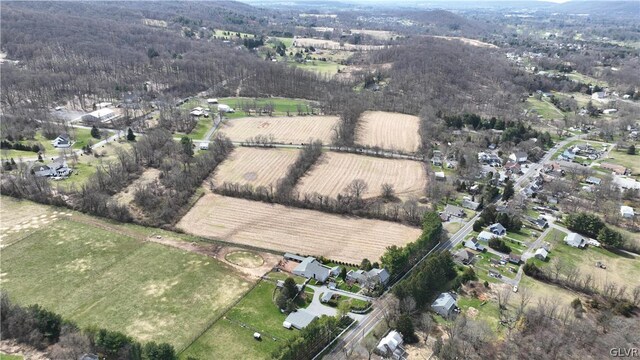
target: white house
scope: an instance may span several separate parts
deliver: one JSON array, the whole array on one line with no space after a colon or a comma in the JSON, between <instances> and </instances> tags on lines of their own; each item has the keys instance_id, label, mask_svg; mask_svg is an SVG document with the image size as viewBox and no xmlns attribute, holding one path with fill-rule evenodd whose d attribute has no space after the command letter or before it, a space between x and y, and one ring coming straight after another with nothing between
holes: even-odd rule
<instances>
[{"instance_id":1,"label":"white house","mask_svg":"<svg viewBox=\"0 0 640 360\"><path fill-rule=\"evenodd\" d=\"M218 99L216 98L209 98L208 100L207 98L207 103L210 104L218 104Z\"/></svg>"},{"instance_id":2,"label":"white house","mask_svg":"<svg viewBox=\"0 0 640 360\"><path fill-rule=\"evenodd\" d=\"M376 348L377 352L386 357L397 359L403 358L404 350L402 347L403 342L403 338L401 334L395 330L391 330L384 338L382 338Z\"/></svg>"},{"instance_id":3,"label":"white house","mask_svg":"<svg viewBox=\"0 0 640 360\"><path fill-rule=\"evenodd\" d=\"M548 256L548 252L547 250L543 248L538 248L540 249L537 249L534 255L537 259L545 261Z\"/></svg>"},{"instance_id":4,"label":"white house","mask_svg":"<svg viewBox=\"0 0 640 360\"><path fill-rule=\"evenodd\" d=\"M578 248L583 248L586 246L586 242L585 238L580 235L576 233L571 233L566 236L564 240L567 245Z\"/></svg>"},{"instance_id":5,"label":"white house","mask_svg":"<svg viewBox=\"0 0 640 360\"><path fill-rule=\"evenodd\" d=\"M445 174L444 172L436 172L434 173L436 180L444 180L446 179Z\"/></svg>"},{"instance_id":6,"label":"white house","mask_svg":"<svg viewBox=\"0 0 640 360\"><path fill-rule=\"evenodd\" d=\"M330 276L331 272L330 268L322 264L316 259L312 257L306 257L293 271L294 274L305 277L305 278L314 279L320 282L325 282L328 277Z\"/></svg>"},{"instance_id":7,"label":"white house","mask_svg":"<svg viewBox=\"0 0 640 360\"><path fill-rule=\"evenodd\" d=\"M82 118L83 121L92 123L99 122L107 122L114 119L118 117L114 110L110 108L103 108L96 110L85 115Z\"/></svg>"},{"instance_id":8,"label":"white house","mask_svg":"<svg viewBox=\"0 0 640 360\"><path fill-rule=\"evenodd\" d=\"M449 318L454 313L456 308L457 308L456 304L456 300L453 295L447 292L448 293L441 293L436 300L432 303L431 308L432 310L445 318Z\"/></svg>"},{"instance_id":9,"label":"white house","mask_svg":"<svg viewBox=\"0 0 640 360\"><path fill-rule=\"evenodd\" d=\"M229 105L223 104L218 104L218 111L226 113L231 113L235 112Z\"/></svg>"},{"instance_id":10,"label":"white house","mask_svg":"<svg viewBox=\"0 0 640 360\"><path fill-rule=\"evenodd\" d=\"M633 218L635 215L634 210L632 207L623 205L623 206L620 207L620 212L622 217L625 218Z\"/></svg>"},{"instance_id":11,"label":"white house","mask_svg":"<svg viewBox=\"0 0 640 360\"><path fill-rule=\"evenodd\" d=\"M523 163L527 161L528 160L528 156L527 153L519 151L519 152L512 153L509 157L509 159L515 162L519 163Z\"/></svg>"},{"instance_id":12,"label":"white house","mask_svg":"<svg viewBox=\"0 0 640 360\"><path fill-rule=\"evenodd\" d=\"M477 238L479 240L487 242L493 238L497 236L496 235L490 232L485 231L481 231Z\"/></svg>"},{"instance_id":13,"label":"white house","mask_svg":"<svg viewBox=\"0 0 640 360\"><path fill-rule=\"evenodd\" d=\"M54 147L59 148L67 148L71 147L72 143L72 142L68 134L61 134L55 139L51 142Z\"/></svg>"}]
</instances>

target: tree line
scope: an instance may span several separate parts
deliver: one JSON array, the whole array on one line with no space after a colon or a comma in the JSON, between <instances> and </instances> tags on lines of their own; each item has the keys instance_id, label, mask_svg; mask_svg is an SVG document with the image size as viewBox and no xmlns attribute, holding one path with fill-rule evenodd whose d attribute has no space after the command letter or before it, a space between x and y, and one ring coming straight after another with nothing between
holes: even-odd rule
<instances>
[{"instance_id":1,"label":"tree line","mask_svg":"<svg viewBox=\"0 0 640 360\"><path fill-rule=\"evenodd\" d=\"M308 360L313 358L346 327L350 325L353 321L350 317L346 316L339 318L327 316L322 316L316 319L294 336L286 340L280 347L271 354L274 359L281 360Z\"/></svg>"},{"instance_id":2,"label":"tree line","mask_svg":"<svg viewBox=\"0 0 640 360\"><path fill-rule=\"evenodd\" d=\"M624 248L626 240L621 233L608 227L597 215L583 212L578 213L569 213L564 220L567 227L570 230L598 240L606 247L615 248Z\"/></svg>"},{"instance_id":3,"label":"tree line","mask_svg":"<svg viewBox=\"0 0 640 360\"><path fill-rule=\"evenodd\" d=\"M10 301L8 295L3 292L0 296L0 324L3 330L3 340L13 339L19 343L28 345L40 350L45 350L53 360L59 360L78 359L87 353L95 353L102 357L113 359L142 360L177 360L177 356L172 345L164 343L147 342L143 344L122 333L94 327L83 329L79 328L77 324L63 318L59 315L47 310L36 304L27 307L23 307Z\"/></svg>"},{"instance_id":4,"label":"tree line","mask_svg":"<svg viewBox=\"0 0 640 360\"><path fill-rule=\"evenodd\" d=\"M442 222L437 212L433 211L428 211L423 214L422 221L422 232L419 238L415 241L408 244L403 247L393 245L387 248L381 258L381 265L390 272L392 279L400 277L407 271L419 260L427 253L436 246L441 239L443 232Z\"/></svg>"}]
</instances>

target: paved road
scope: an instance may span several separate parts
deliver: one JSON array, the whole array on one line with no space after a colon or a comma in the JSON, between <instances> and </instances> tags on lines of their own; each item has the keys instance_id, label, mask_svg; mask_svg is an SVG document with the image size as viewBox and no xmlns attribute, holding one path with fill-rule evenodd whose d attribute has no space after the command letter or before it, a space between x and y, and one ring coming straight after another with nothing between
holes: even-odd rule
<instances>
[{"instance_id":1,"label":"paved road","mask_svg":"<svg viewBox=\"0 0 640 360\"><path fill-rule=\"evenodd\" d=\"M340 339L329 354L324 357L326 359L345 359L344 350L352 348L382 321L387 299L388 292L378 299L374 301L374 309L368 316L355 326ZM546 163L550 162L557 151L570 142L581 138L585 135L578 135L566 139L558 143L554 148L550 149L538 163L530 165L529 169L514 182L514 189L516 193L520 191L534 175L538 175L538 170L542 169ZM450 250L462 241L473 231L473 223L478 219L480 214L478 213L472 218L458 231L446 241L437 245L428 255L435 251L441 251ZM503 281L512 285L518 285L522 276L522 266L514 279L507 278ZM405 276L406 276L416 267L414 266ZM538 239L544 238L542 235Z\"/></svg>"}]
</instances>

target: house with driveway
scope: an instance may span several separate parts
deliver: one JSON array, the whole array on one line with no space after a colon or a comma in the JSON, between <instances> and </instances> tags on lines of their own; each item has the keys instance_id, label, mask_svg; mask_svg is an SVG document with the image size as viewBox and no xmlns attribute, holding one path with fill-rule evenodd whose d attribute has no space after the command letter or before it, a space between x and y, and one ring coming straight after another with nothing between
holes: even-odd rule
<instances>
[{"instance_id":1,"label":"house with driveway","mask_svg":"<svg viewBox=\"0 0 640 360\"><path fill-rule=\"evenodd\" d=\"M489 229L491 233L492 233L497 236L502 236L506 235L507 232L505 227L499 223L495 223L495 224L490 225Z\"/></svg>"},{"instance_id":2,"label":"house with driveway","mask_svg":"<svg viewBox=\"0 0 640 360\"><path fill-rule=\"evenodd\" d=\"M72 143L72 142L69 135L67 134L61 134L55 139L50 143L56 148L67 148L71 147Z\"/></svg>"},{"instance_id":3,"label":"house with driveway","mask_svg":"<svg viewBox=\"0 0 640 360\"><path fill-rule=\"evenodd\" d=\"M313 279L320 282L324 282L332 275L337 275L340 271L339 267L330 268L324 265L315 258L313 257L306 257L296 266L292 272L296 275L302 276L309 279Z\"/></svg>"}]
</instances>

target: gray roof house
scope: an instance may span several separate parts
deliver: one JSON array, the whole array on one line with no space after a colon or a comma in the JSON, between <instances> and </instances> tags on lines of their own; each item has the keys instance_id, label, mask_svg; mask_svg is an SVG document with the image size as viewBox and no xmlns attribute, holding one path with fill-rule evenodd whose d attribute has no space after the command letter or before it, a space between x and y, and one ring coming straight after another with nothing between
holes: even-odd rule
<instances>
[{"instance_id":1,"label":"gray roof house","mask_svg":"<svg viewBox=\"0 0 640 360\"><path fill-rule=\"evenodd\" d=\"M463 209L457 206L451 205L449 204L445 206L444 213L446 213L452 216L459 217L464 217L465 215Z\"/></svg>"},{"instance_id":2,"label":"gray roof house","mask_svg":"<svg viewBox=\"0 0 640 360\"><path fill-rule=\"evenodd\" d=\"M311 323L317 316L310 312L304 309L298 309L298 310L289 314L283 323L283 327L290 329L289 328L293 327L300 330L303 329Z\"/></svg>"},{"instance_id":3,"label":"gray roof house","mask_svg":"<svg viewBox=\"0 0 640 360\"><path fill-rule=\"evenodd\" d=\"M484 249L484 247L474 238L472 238L464 242L464 246L467 248L478 251L483 251Z\"/></svg>"},{"instance_id":4,"label":"gray roof house","mask_svg":"<svg viewBox=\"0 0 640 360\"><path fill-rule=\"evenodd\" d=\"M59 148L69 148L71 145L71 140L68 134L61 134L55 139L51 142L54 147Z\"/></svg>"},{"instance_id":5,"label":"gray roof house","mask_svg":"<svg viewBox=\"0 0 640 360\"><path fill-rule=\"evenodd\" d=\"M472 263L475 257L475 254L470 251L466 249L461 249L453 255L454 260L459 262L465 265Z\"/></svg>"},{"instance_id":6,"label":"gray roof house","mask_svg":"<svg viewBox=\"0 0 640 360\"><path fill-rule=\"evenodd\" d=\"M506 230L500 223L496 223L491 225L490 225L489 229L491 232L492 233L498 236L502 236L506 234L507 231Z\"/></svg>"},{"instance_id":7,"label":"gray roof house","mask_svg":"<svg viewBox=\"0 0 640 360\"><path fill-rule=\"evenodd\" d=\"M583 248L586 246L586 242L585 238L580 235L576 233L571 233L566 236L564 240L567 245L578 248Z\"/></svg>"},{"instance_id":8,"label":"gray roof house","mask_svg":"<svg viewBox=\"0 0 640 360\"><path fill-rule=\"evenodd\" d=\"M477 210L480 204L477 202L472 201L467 199L464 199L462 203L462 207L472 210Z\"/></svg>"},{"instance_id":9,"label":"gray roof house","mask_svg":"<svg viewBox=\"0 0 640 360\"><path fill-rule=\"evenodd\" d=\"M68 166L65 160L60 158L47 165L43 164L37 164L33 165L32 170L34 175L38 177L64 177L68 176L72 173L72 169L68 167Z\"/></svg>"},{"instance_id":10,"label":"gray roof house","mask_svg":"<svg viewBox=\"0 0 640 360\"><path fill-rule=\"evenodd\" d=\"M431 308L432 310L445 318L449 318L454 312L456 308L456 300L451 293L441 293L433 303L432 302Z\"/></svg>"},{"instance_id":11,"label":"gray roof house","mask_svg":"<svg viewBox=\"0 0 640 360\"><path fill-rule=\"evenodd\" d=\"M351 270L347 273L346 280L350 281L354 281L363 286L367 286L372 287L379 284L386 285L389 280L390 276L389 272L385 269L378 269L374 268L369 271L361 270Z\"/></svg>"},{"instance_id":12,"label":"gray roof house","mask_svg":"<svg viewBox=\"0 0 640 360\"><path fill-rule=\"evenodd\" d=\"M587 184L596 185L600 185L601 183L601 179L596 177L590 176L592 177L588 177L585 181Z\"/></svg>"},{"instance_id":13,"label":"gray roof house","mask_svg":"<svg viewBox=\"0 0 640 360\"><path fill-rule=\"evenodd\" d=\"M536 250L534 255L537 259L545 261L548 256L548 252L547 250L543 248L540 248Z\"/></svg>"},{"instance_id":14,"label":"gray roof house","mask_svg":"<svg viewBox=\"0 0 640 360\"><path fill-rule=\"evenodd\" d=\"M293 270L293 274L316 280L320 282L324 282L330 276L331 272L330 268L322 264L316 259L312 257L307 257Z\"/></svg>"}]
</instances>

